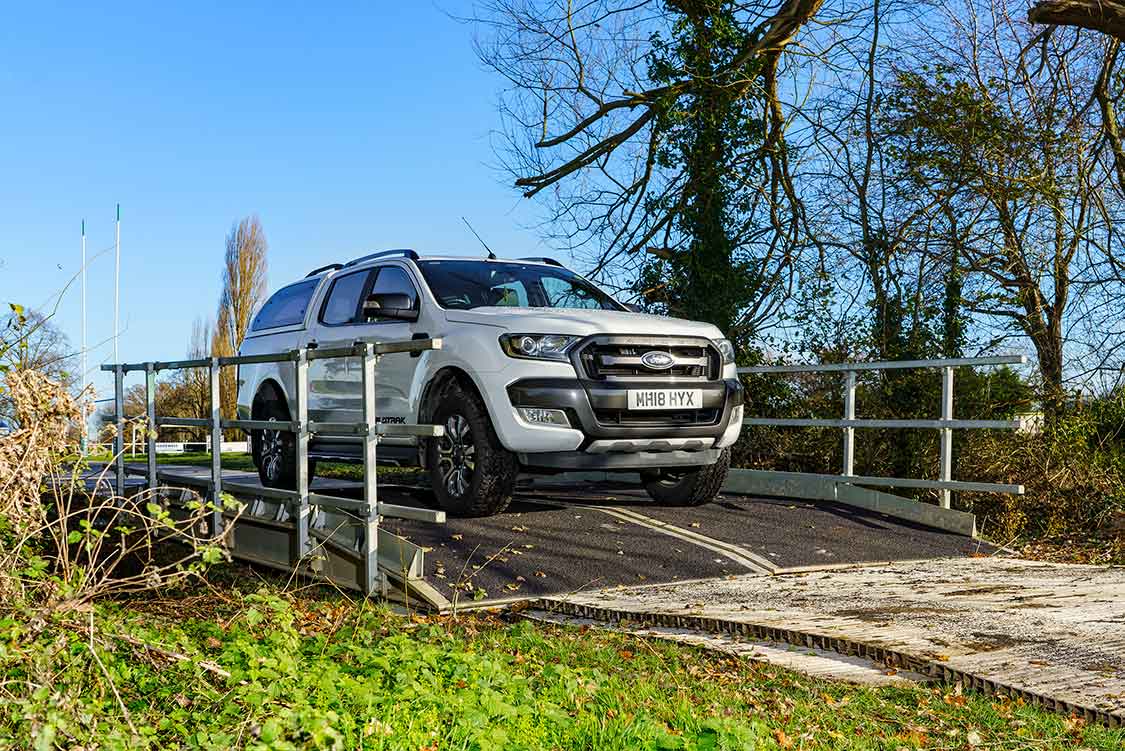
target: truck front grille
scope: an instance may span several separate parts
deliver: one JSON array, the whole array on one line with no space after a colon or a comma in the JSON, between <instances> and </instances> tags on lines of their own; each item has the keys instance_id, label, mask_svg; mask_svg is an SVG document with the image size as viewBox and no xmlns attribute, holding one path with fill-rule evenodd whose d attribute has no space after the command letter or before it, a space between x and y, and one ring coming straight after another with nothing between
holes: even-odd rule
<instances>
[{"instance_id":1,"label":"truck front grille","mask_svg":"<svg viewBox=\"0 0 1125 751\"><path fill-rule=\"evenodd\" d=\"M685 380L717 380L720 376L720 357L718 352L707 340L701 339L650 337L596 337L577 352L582 371L589 378L595 380L634 380L638 381ZM662 352L672 357L672 366L664 369L653 368L645 365L642 357L651 352Z\"/></svg>"}]
</instances>

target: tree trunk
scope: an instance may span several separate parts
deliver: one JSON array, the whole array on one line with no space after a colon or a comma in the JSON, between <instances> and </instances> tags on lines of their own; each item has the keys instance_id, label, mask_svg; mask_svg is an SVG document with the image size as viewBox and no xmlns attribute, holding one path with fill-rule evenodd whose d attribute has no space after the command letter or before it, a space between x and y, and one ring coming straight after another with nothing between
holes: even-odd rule
<instances>
[{"instance_id":1,"label":"tree trunk","mask_svg":"<svg viewBox=\"0 0 1125 751\"><path fill-rule=\"evenodd\" d=\"M1061 327L1055 323L1050 323L1032 326L1028 333L1036 351L1036 355L1042 381L1042 404L1045 424L1053 426L1065 407L1064 372L1064 360Z\"/></svg>"},{"instance_id":2,"label":"tree trunk","mask_svg":"<svg viewBox=\"0 0 1125 751\"><path fill-rule=\"evenodd\" d=\"M692 138L686 153L687 182L680 226L690 240L684 266L687 281L678 305L680 314L687 318L714 323L724 333L732 331L738 318L737 295L731 292L739 286L733 278L733 244L728 234L729 207L724 182L724 175L729 166L726 125L732 115L731 89L722 86L702 84L692 110ZM709 81L720 66L711 3L704 2L685 9L692 27L693 49L689 61L698 80Z\"/></svg>"},{"instance_id":3,"label":"tree trunk","mask_svg":"<svg viewBox=\"0 0 1125 751\"><path fill-rule=\"evenodd\" d=\"M1119 39L1125 39L1125 3L1118 0L1046 0L1036 3L1029 9L1028 18L1031 23L1078 27L1101 32Z\"/></svg>"}]
</instances>

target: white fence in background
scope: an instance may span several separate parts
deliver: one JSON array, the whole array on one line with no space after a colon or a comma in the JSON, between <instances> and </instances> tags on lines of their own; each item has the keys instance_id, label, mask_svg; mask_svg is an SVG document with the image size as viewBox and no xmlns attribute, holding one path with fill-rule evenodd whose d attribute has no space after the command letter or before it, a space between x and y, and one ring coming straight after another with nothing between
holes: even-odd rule
<instances>
[{"instance_id":1,"label":"white fence in background","mask_svg":"<svg viewBox=\"0 0 1125 751\"><path fill-rule=\"evenodd\" d=\"M155 444L155 454L170 454L201 453L210 452L211 442L209 438L207 441L184 442L157 442ZM220 445L220 453L250 453L249 441L223 441ZM125 450L127 454L133 454L144 453L146 449L146 441L142 436L135 441L126 441ZM112 453L114 449L112 443L90 444L89 450L90 454Z\"/></svg>"}]
</instances>

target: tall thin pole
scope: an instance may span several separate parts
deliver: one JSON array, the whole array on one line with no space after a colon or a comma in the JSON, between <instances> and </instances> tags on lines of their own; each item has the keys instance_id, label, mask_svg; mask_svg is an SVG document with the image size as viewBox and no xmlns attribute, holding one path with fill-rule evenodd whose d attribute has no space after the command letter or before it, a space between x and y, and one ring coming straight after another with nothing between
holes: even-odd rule
<instances>
[{"instance_id":1,"label":"tall thin pole","mask_svg":"<svg viewBox=\"0 0 1125 751\"><path fill-rule=\"evenodd\" d=\"M115 265L114 288L113 358L115 363L120 363L118 342L119 336L119 307L120 253L120 204L117 204L116 211L115 234Z\"/></svg>"},{"instance_id":2,"label":"tall thin pole","mask_svg":"<svg viewBox=\"0 0 1125 751\"><path fill-rule=\"evenodd\" d=\"M83 218L81 233L81 355L80 359L81 379L80 406L82 417L82 430L80 438L80 452L83 457L87 452L87 435L88 431L86 410L87 406L87 319L86 315L87 301L86 264L87 266L85 222Z\"/></svg>"}]
</instances>

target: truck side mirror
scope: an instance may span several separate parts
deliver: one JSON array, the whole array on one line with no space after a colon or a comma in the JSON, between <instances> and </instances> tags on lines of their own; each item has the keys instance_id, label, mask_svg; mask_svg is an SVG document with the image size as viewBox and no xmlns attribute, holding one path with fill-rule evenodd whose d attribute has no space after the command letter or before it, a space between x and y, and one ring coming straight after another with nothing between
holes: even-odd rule
<instances>
[{"instance_id":1,"label":"truck side mirror","mask_svg":"<svg viewBox=\"0 0 1125 751\"><path fill-rule=\"evenodd\" d=\"M420 315L414 307L413 301L408 295L400 293L377 293L367 296L363 306L363 316L365 320L384 318L408 321L416 321Z\"/></svg>"}]
</instances>

